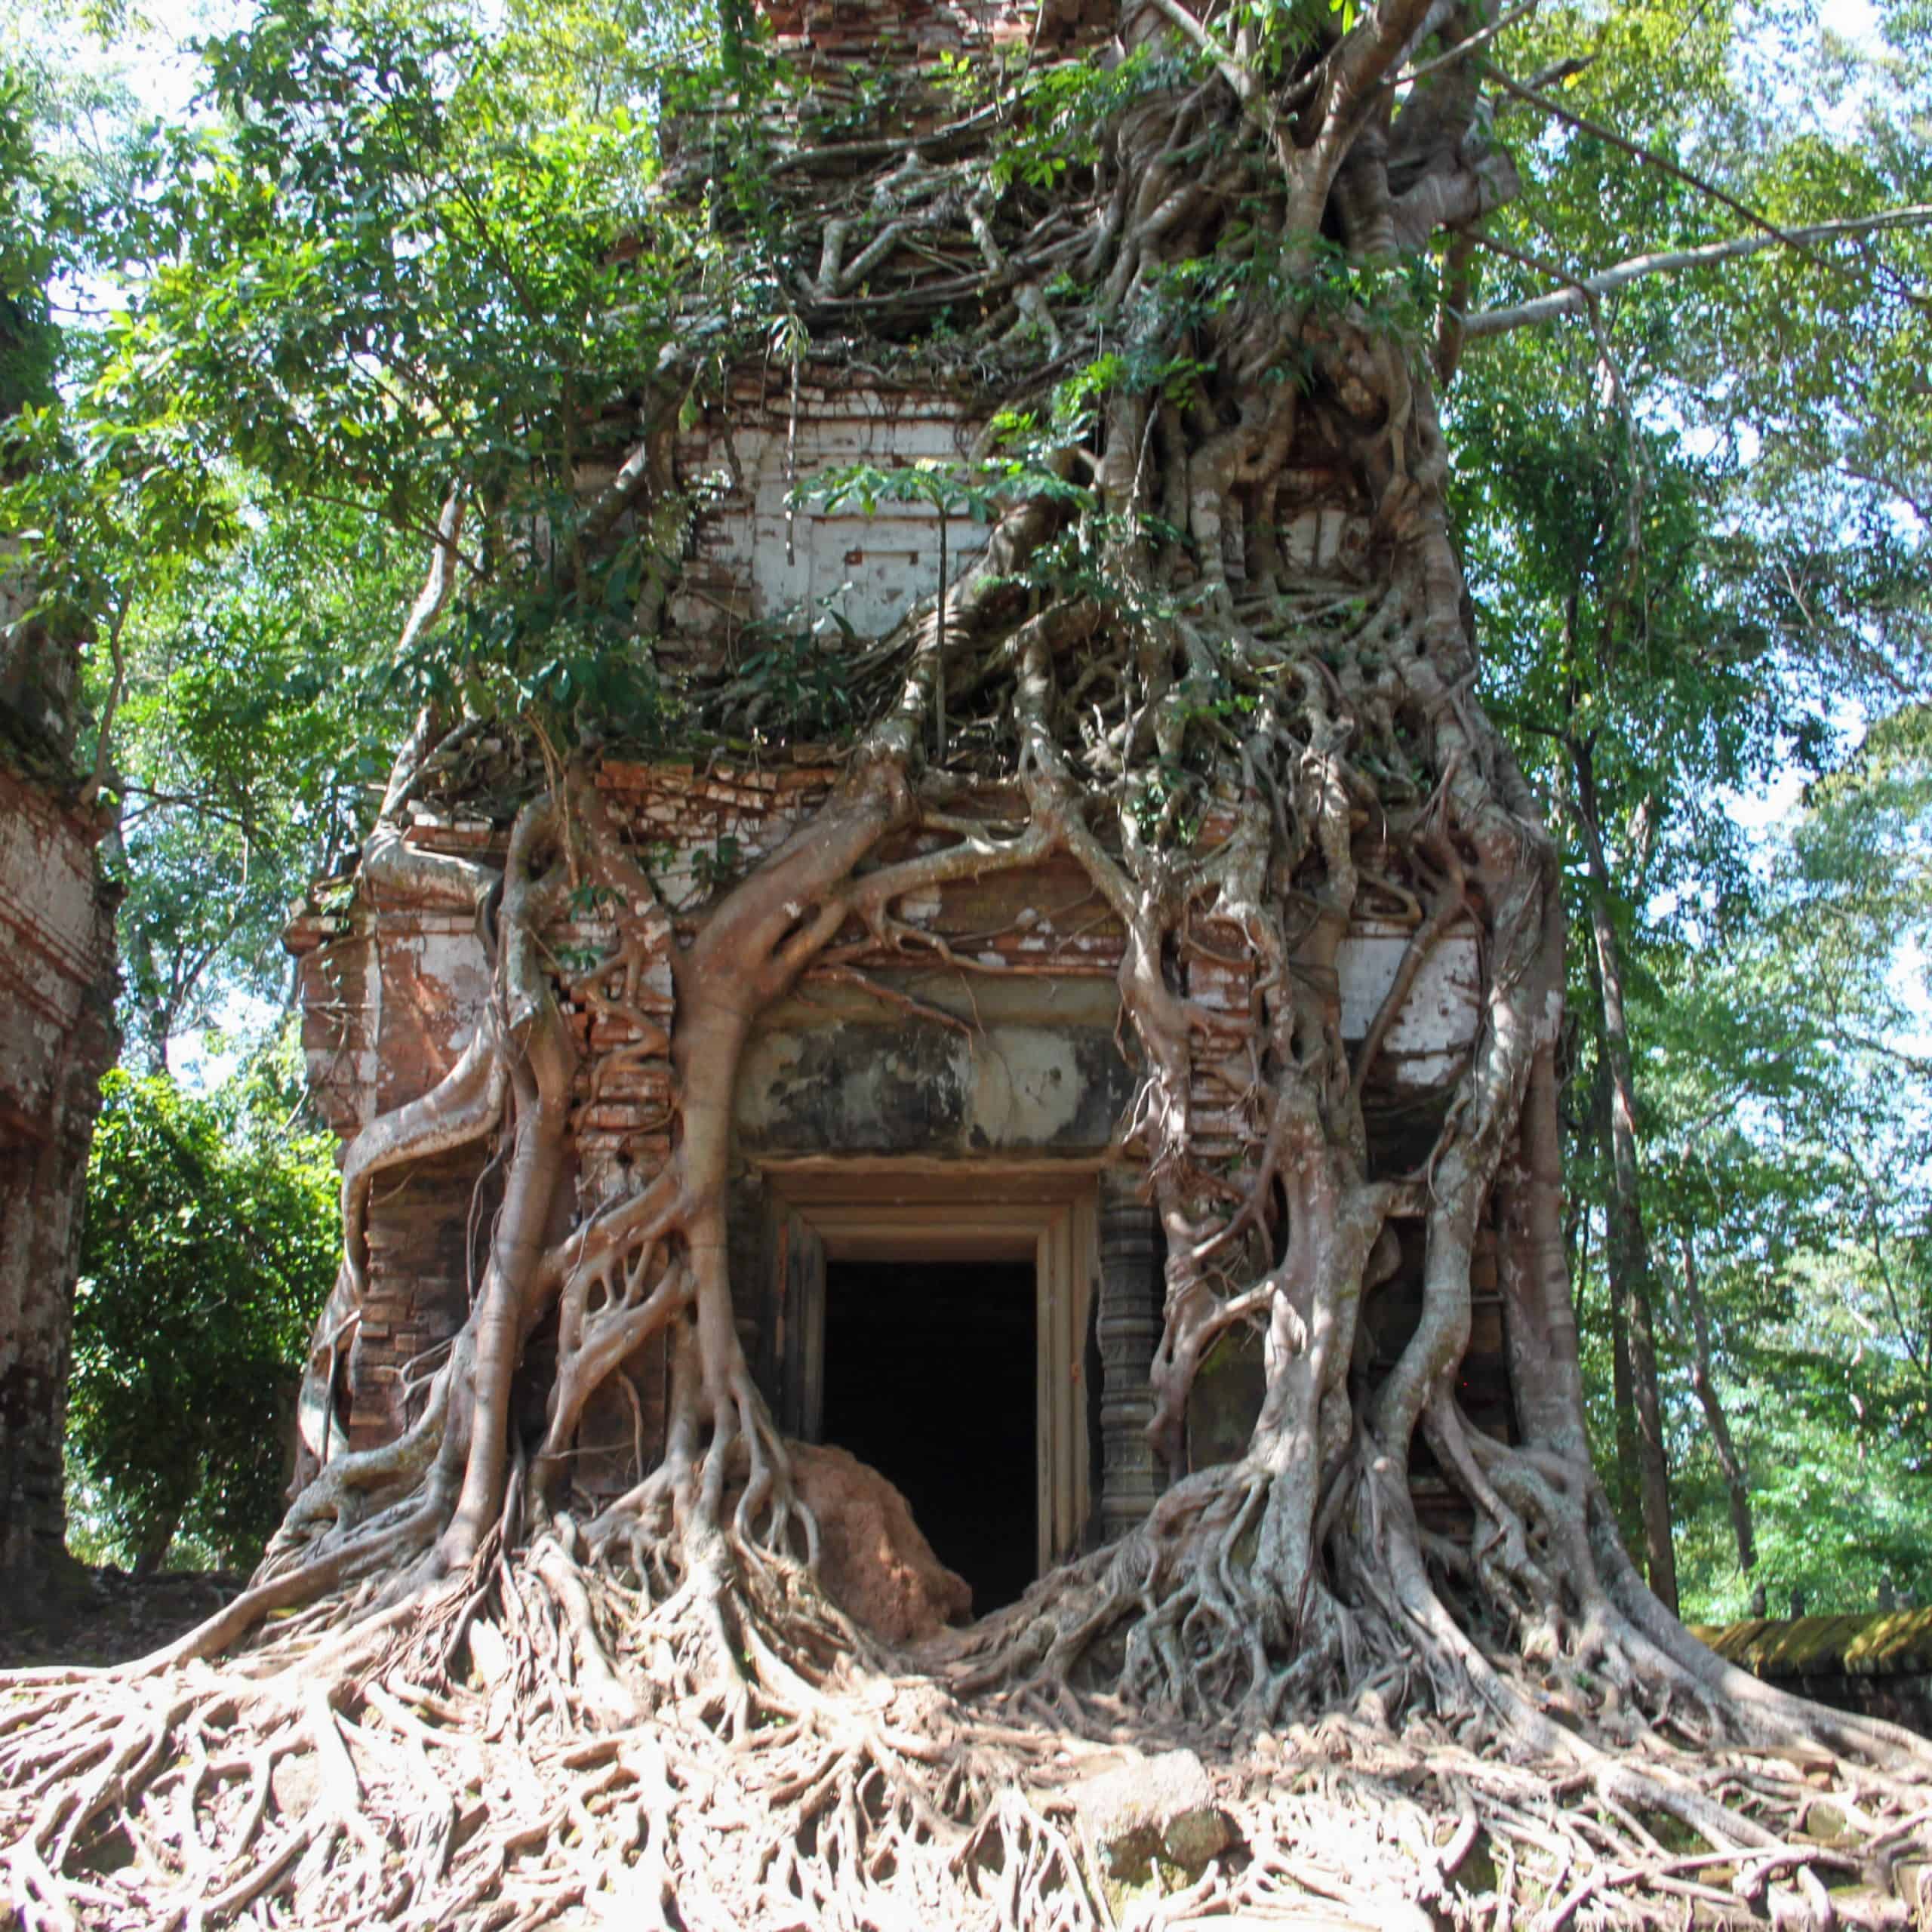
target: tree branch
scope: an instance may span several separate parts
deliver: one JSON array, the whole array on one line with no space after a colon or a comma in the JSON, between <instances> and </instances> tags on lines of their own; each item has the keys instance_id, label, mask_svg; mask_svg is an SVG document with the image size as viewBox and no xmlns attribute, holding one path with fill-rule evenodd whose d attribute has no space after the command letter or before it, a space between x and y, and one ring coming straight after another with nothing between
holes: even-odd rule
<instances>
[{"instance_id":1,"label":"tree branch","mask_svg":"<svg viewBox=\"0 0 1932 1932\"><path fill-rule=\"evenodd\" d=\"M1914 204L1866 217L1847 218L1786 230L1765 223L1764 232L1685 249L1634 256L1607 269L1576 280L1568 288L1533 300L1468 316L1464 323L1465 340L1476 340L1564 316L1587 312L1592 301L1647 275L1671 272L1735 259L1779 245L1792 247L1814 260L1810 243L1897 229L1932 226L1932 205ZM1516 251L1500 246L1489 237L1477 232L1472 238L1482 245L1521 260Z\"/></svg>"},{"instance_id":2,"label":"tree branch","mask_svg":"<svg viewBox=\"0 0 1932 1932\"><path fill-rule=\"evenodd\" d=\"M1569 110L1537 88L1516 81L1487 61L1479 63L1483 73L1512 97L1537 106L1567 126L1607 142L1632 158L1654 168L1732 210L1755 228L1808 255L1810 252L1787 230L1779 226L1754 208L1711 182L1601 124Z\"/></svg>"},{"instance_id":3,"label":"tree branch","mask_svg":"<svg viewBox=\"0 0 1932 1932\"><path fill-rule=\"evenodd\" d=\"M125 685L126 662L122 639L133 600L131 593L125 591L111 626L107 639L112 668L111 683L104 703L91 773L81 789L81 803L91 805L103 789L109 774L112 729Z\"/></svg>"},{"instance_id":4,"label":"tree branch","mask_svg":"<svg viewBox=\"0 0 1932 1932\"><path fill-rule=\"evenodd\" d=\"M1177 0L1151 0L1154 7L1213 60L1216 66L1244 106L1253 99L1257 91L1254 74L1220 43L1204 25Z\"/></svg>"},{"instance_id":5,"label":"tree branch","mask_svg":"<svg viewBox=\"0 0 1932 1932\"><path fill-rule=\"evenodd\" d=\"M1416 83L1457 63L1536 11L1542 0L1524 0L1522 3L1432 60L1398 75L1393 85L1399 86Z\"/></svg>"},{"instance_id":6,"label":"tree branch","mask_svg":"<svg viewBox=\"0 0 1932 1932\"><path fill-rule=\"evenodd\" d=\"M1316 104L1321 122L1312 152L1318 168L1317 183L1324 201L1334 171L1381 86L1389 84L1391 72L1434 23L1436 12L1432 0L1380 0L1329 54Z\"/></svg>"},{"instance_id":7,"label":"tree branch","mask_svg":"<svg viewBox=\"0 0 1932 1932\"><path fill-rule=\"evenodd\" d=\"M461 530L464 509L462 485L459 483L452 487L442 506L435 534L435 546L424 584L406 620L397 646L398 657L405 657L441 614L448 603L451 589L451 560L462 558L457 542Z\"/></svg>"}]
</instances>

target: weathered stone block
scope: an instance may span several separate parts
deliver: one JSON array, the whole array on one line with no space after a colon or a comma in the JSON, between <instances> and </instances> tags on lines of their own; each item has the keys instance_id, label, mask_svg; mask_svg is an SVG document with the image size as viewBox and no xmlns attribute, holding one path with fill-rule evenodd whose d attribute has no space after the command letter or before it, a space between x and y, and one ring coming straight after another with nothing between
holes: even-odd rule
<instances>
[{"instance_id":1,"label":"weathered stone block","mask_svg":"<svg viewBox=\"0 0 1932 1932\"><path fill-rule=\"evenodd\" d=\"M1211 1780L1195 1753L1183 1749L1149 1758L1137 1755L1124 1764L1075 1784L1068 1792L1089 1841L1097 1850L1109 1876L1132 1882L1143 1877L1157 1857L1195 1874L1233 1841L1234 1832L1216 1804Z\"/></svg>"}]
</instances>

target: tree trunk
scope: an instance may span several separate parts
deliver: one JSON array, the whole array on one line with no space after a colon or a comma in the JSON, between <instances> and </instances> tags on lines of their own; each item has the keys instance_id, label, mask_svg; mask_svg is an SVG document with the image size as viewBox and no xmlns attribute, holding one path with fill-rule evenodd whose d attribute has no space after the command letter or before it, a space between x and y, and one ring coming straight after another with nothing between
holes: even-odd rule
<instances>
[{"instance_id":1,"label":"tree trunk","mask_svg":"<svg viewBox=\"0 0 1932 1932\"><path fill-rule=\"evenodd\" d=\"M164 1517L144 1525L134 1555L131 1574L136 1580L146 1580L160 1572L177 1531L182 1511L174 1507Z\"/></svg>"},{"instance_id":2,"label":"tree trunk","mask_svg":"<svg viewBox=\"0 0 1932 1932\"><path fill-rule=\"evenodd\" d=\"M1678 1233L1681 1270L1678 1283L1693 1341L1691 1383L1709 1426L1713 1447L1725 1483L1740 1573L1749 1574L1755 1565L1755 1538L1746 1465L1736 1447L1714 1376L1708 1308L1702 1294L1694 1244L1687 1229Z\"/></svg>"},{"instance_id":3,"label":"tree trunk","mask_svg":"<svg viewBox=\"0 0 1932 1932\"><path fill-rule=\"evenodd\" d=\"M1612 1494L1621 1531L1634 1547L1643 1542L1641 1457L1630 1348L1629 1314L1626 1280L1621 1272L1611 1269L1607 1274L1607 1304L1612 1346L1612 1394L1614 1417L1614 1458ZM1611 1152L1607 1120L1602 1137L1605 1171L1609 1172Z\"/></svg>"},{"instance_id":4,"label":"tree trunk","mask_svg":"<svg viewBox=\"0 0 1932 1932\"><path fill-rule=\"evenodd\" d=\"M1606 1267L1606 1311L1611 1343L1611 1395L1612 1431L1609 1491L1620 1533L1628 1546L1639 1549L1643 1543L1643 1528L1638 1438L1629 1346L1629 1313L1623 1278ZM1596 996L1590 1017L1596 1049L1584 1128L1595 1143L1597 1158L1606 1177L1614 1171L1611 1135L1611 1084L1607 1051L1603 1040L1601 979L1593 945L1586 953L1591 986ZM1583 1265L1587 1265L1592 1216L1587 1209L1579 1209Z\"/></svg>"},{"instance_id":5,"label":"tree trunk","mask_svg":"<svg viewBox=\"0 0 1932 1932\"><path fill-rule=\"evenodd\" d=\"M1673 1614L1678 1601L1666 1451L1663 1435L1650 1280L1650 1257L1643 1217L1633 1071L1626 1018L1620 949L1614 924L1611 882L1604 850L1592 750L1587 740L1571 739L1570 746L1577 821L1585 846L1588 900L1597 976L1602 1001L1602 1043L1610 1078L1609 1130L1611 1190L1607 1213L1606 1263L1614 1303L1626 1311L1631 1392L1637 1421L1637 1450L1645 1557L1651 1588Z\"/></svg>"}]
</instances>

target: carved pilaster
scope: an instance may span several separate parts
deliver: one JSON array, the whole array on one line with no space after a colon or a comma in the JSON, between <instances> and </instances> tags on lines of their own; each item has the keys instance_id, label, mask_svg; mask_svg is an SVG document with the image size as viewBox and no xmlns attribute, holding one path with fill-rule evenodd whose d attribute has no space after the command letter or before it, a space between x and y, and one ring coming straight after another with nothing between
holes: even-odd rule
<instances>
[{"instance_id":1,"label":"carved pilaster","mask_svg":"<svg viewBox=\"0 0 1932 1932\"><path fill-rule=\"evenodd\" d=\"M1100 1284L1097 1326L1102 1367L1101 1422L1103 1444L1102 1520L1103 1534L1111 1540L1147 1517L1164 1484L1161 1468L1146 1432L1155 1407L1148 1375L1161 1334L1163 1245L1157 1217L1128 1173L1107 1171L1100 1177L1099 1210Z\"/></svg>"},{"instance_id":2,"label":"carved pilaster","mask_svg":"<svg viewBox=\"0 0 1932 1932\"><path fill-rule=\"evenodd\" d=\"M771 1350L776 1329L769 1251L768 1204L762 1177L754 1171L740 1170L730 1179L727 1198L728 1259L734 1323L748 1365L761 1392L775 1414L779 1408L778 1377Z\"/></svg>"}]
</instances>

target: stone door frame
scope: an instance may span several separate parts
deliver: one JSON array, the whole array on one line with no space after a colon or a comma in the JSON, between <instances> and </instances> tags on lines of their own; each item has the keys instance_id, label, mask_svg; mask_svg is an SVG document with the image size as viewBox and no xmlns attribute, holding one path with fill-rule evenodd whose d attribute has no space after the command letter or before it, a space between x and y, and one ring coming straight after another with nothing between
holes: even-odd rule
<instances>
[{"instance_id":1,"label":"stone door frame","mask_svg":"<svg viewBox=\"0 0 1932 1932\"><path fill-rule=\"evenodd\" d=\"M1088 1404L1100 1392L1087 1388L1086 1340L1100 1281L1100 1169L1098 1162L967 1163L921 1158L811 1158L760 1162L766 1203L764 1281L772 1313L770 1364L782 1428L816 1440L822 1423L824 1295L827 1262L1031 1262L1035 1270L1036 1555L1039 1574L1080 1551L1089 1526L1095 1477L1089 1450Z\"/></svg>"}]
</instances>

